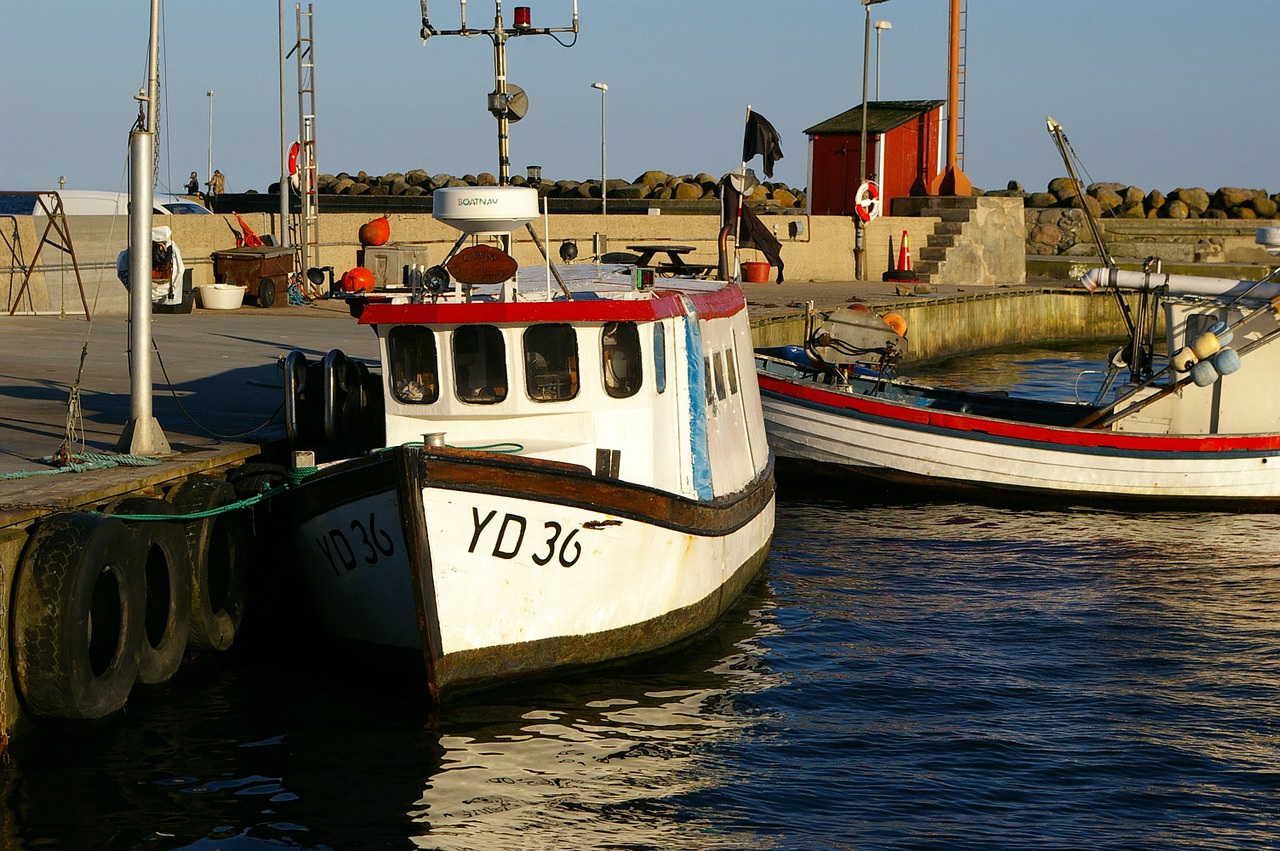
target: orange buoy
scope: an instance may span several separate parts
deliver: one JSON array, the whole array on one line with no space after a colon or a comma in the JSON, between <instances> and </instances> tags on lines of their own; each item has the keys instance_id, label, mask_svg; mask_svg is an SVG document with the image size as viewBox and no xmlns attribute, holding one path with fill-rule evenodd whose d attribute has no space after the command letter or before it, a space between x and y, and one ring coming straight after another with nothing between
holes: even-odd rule
<instances>
[{"instance_id":1,"label":"orange buoy","mask_svg":"<svg viewBox=\"0 0 1280 851\"><path fill-rule=\"evenodd\" d=\"M907 331L907 322L904 317L897 313L889 313L882 317L883 321L888 325L900 336L905 336Z\"/></svg>"},{"instance_id":2,"label":"orange buoy","mask_svg":"<svg viewBox=\"0 0 1280 851\"><path fill-rule=\"evenodd\" d=\"M359 266L347 271L341 278L341 288L347 292L365 292L372 291L375 286L375 278L371 270Z\"/></svg>"},{"instance_id":3,"label":"orange buoy","mask_svg":"<svg viewBox=\"0 0 1280 851\"><path fill-rule=\"evenodd\" d=\"M366 246L382 246L389 240L390 233L389 220L385 214L361 226L358 233L360 244Z\"/></svg>"}]
</instances>

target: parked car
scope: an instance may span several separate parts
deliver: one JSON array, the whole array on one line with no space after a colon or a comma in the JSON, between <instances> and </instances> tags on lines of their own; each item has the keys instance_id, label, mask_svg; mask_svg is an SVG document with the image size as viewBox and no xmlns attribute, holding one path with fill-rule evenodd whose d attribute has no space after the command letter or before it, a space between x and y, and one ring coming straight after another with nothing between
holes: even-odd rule
<instances>
[{"instance_id":1,"label":"parked car","mask_svg":"<svg viewBox=\"0 0 1280 851\"><path fill-rule=\"evenodd\" d=\"M92 190L65 190L58 190L66 215L127 215L129 207L129 193ZM158 194L154 196L153 215L180 215L184 214L213 215L210 211L202 205L184 196L172 194ZM21 193L16 195L0 196L0 213L12 215L26 215L43 214L43 209L37 204L36 193Z\"/></svg>"}]
</instances>

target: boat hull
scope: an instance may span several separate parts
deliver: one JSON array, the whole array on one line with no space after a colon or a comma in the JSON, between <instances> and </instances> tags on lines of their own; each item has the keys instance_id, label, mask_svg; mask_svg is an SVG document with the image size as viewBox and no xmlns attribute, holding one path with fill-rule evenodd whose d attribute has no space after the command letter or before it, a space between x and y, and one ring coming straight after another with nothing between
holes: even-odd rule
<instances>
[{"instance_id":1,"label":"boat hull","mask_svg":"<svg viewBox=\"0 0 1280 851\"><path fill-rule=\"evenodd\" d=\"M724 613L761 569L773 531L773 467L734 498L704 503L594 475L577 465L446 448L402 447L336 465L306 481L290 495L296 548L322 623L329 632L360 643L421 653L434 698L515 678L622 660L662 650L706 630Z\"/></svg>"},{"instance_id":2,"label":"boat hull","mask_svg":"<svg viewBox=\"0 0 1280 851\"><path fill-rule=\"evenodd\" d=\"M925 399L901 402L852 394L810 381L760 373L762 404L770 447L781 461L792 458L829 473L846 473L912 486L1000 495L1023 494L1049 495L1074 501L1161 503L1169 507L1204 508L1272 504L1280 501L1280 435L1152 435L1034 424L930 409Z\"/></svg>"}]
</instances>

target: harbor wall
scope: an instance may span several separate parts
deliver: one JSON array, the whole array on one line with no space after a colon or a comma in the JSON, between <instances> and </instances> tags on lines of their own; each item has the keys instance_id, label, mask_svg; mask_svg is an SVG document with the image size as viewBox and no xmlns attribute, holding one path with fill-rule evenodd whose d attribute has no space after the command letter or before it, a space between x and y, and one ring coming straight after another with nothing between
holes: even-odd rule
<instances>
[{"instance_id":1,"label":"harbor wall","mask_svg":"<svg viewBox=\"0 0 1280 851\"><path fill-rule=\"evenodd\" d=\"M1027 287L1014 289L1001 288L983 292L923 300L878 302L874 309L881 314L896 312L907 321L908 350L902 362L910 364L938 361L976 351L1123 338L1125 329L1114 299L1076 289L1049 287ZM764 347L798 344L804 340L806 319L804 310L757 319L752 326L753 346ZM1131 308L1137 301L1130 296Z\"/></svg>"},{"instance_id":2,"label":"harbor wall","mask_svg":"<svg viewBox=\"0 0 1280 851\"><path fill-rule=\"evenodd\" d=\"M605 252L626 252L628 244L671 243L693 246L694 251L685 257L688 262L715 264L718 260L719 215L555 214L532 225L554 259L562 241L576 241L579 263L592 261L598 234ZM781 243L786 282L856 280L855 257L856 227L845 217L775 216L764 219ZM67 220L86 299L93 313L128 313L128 293L116 276L116 256L128 242L128 219L78 215ZM40 254L29 284L20 301L19 312L81 312L74 268L68 255L41 241L47 221L41 217L14 217L12 226L23 264L29 265L38 247ZM236 247L232 228L240 229L233 217L215 216L174 216L168 221L194 286L215 283L213 253ZM317 266L332 266L336 278L357 265L359 227L374 217L367 213L329 213L321 215ZM923 245L936 219L910 217L876 219L866 231L867 268L875 270L876 279L889 265L891 236L895 252L903 231L909 232L912 245ZM427 246L428 263L441 262L458 237L458 231L433 219L429 213L392 213L391 242ZM22 265L0 254L0 293L4 293L6 309L13 306L22 282ZM526 229L517 233L513 254L522 265L541 264L542 258ZM240 216L257 235L278 233L278 215L249 212ZM757 250L743 249L742 261L765 260Z\"/></svg>"},{"instance_id":3,"label":"harbor wall","mask_svg":"<svg viewBox=\"0 0 1280 851\"><path fill-rule=\"evenodd\" d=\"M58 233L47 231L44 217L0 217L10 251L0 253L0 288L6 311L52 313L82 313L76 267L91 314L123 314L128 312L128 293L115 274L116 255L128 242L128 223L125 217L70 216L66 244L74 249L76 264L56 246L64 244ZM590 262L598 233L607 252L626 251L629 244L667 242L694 246L687 260L697 263L717 263L718 214L552 214L532 225L554 258L563 240L576 241L579 262ZM1117 258L1161 257L1172 262L1186 259L1265 262L1266 254L1252 242L1258 224L1215 220L1115 220L1102 223ZM857 227L847 216L763 215L762 219L781 241L786 283L858 280L855 259ZM235 217L221 215L168 217L167 221L196 286L215 282L213 252L234 248ZM864 229L865 279L877 280L897 259L904 231L916 260L939 218L900 216L876 218ZM972 262L972 274L948 266L948 278L983 286L1023 283L1014 279L1028 263L1017 239L982 239L984 251L954 258L957 263ZM321 213L317 266L332 266L336 277L357 264L359 227L373 217L370 213ZM429 263L441 261L457 238L457 232L423 212L391 213L391 242L426 246ZM278 233L278 213L241 213L243 219L258 235ZM526 231L520 232L513 252L521 264L541 263L541 257ZM32 275L20 300L24 270L37 256ZM764 260L757 250L743 250L742 260ZM1089 257L1082 252L1072 258L1089 265ZM784 282L778 300L788 299L789 290ZM1014 231L1018 225L1000 219L1002 227ZM1009 255L994 263L993 254Z\"/></svg>"}]
</instances>

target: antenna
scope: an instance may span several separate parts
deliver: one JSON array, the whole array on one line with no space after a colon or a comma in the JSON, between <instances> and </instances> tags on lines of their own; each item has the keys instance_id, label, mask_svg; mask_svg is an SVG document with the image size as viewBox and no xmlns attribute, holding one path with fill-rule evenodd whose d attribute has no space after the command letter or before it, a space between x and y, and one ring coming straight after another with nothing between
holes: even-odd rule
<instances>
[{"instance_id":1,"label":"antenna","mask_svg":"<svg viewBox=\"0 0 1280 851\"><path fill-rule=\"evenodd\" d=\"M507 83L506 64L506 43L509 38L531 35L549 35L566 48L574 45L579 28L579 21L577 0L572 0L572 21L568 27L534 27L529 6L515 6L512 27L504 26L501 0L495 0L495 15L493 27L486 29L469 28L466 21L466 0L459 0L460 8L459 27L455 29L437 29L430 23L426 0L421 0L422 17L420 34L424 43L431 37L440 35L489 36L494 46L495 88L487 97L487 108L498 122L499 185L510 184L509 136L509 124L523 117L527 108L527 98L521 88ZM570 33L574 38L566 43L555 36L562 33Z\"/></svg>"}]
</instances>

